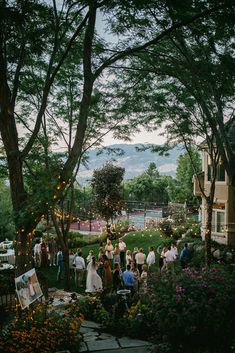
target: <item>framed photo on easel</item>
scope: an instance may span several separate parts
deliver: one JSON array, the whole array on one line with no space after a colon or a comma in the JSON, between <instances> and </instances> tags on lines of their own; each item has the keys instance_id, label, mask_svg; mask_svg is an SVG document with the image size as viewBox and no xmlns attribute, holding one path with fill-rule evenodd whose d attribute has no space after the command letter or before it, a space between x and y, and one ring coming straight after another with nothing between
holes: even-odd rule
<instances>
[{"instance_id":1,"label":"framed photo on easel","mask_svg":"<svg viewBox=\"0 0 235 353\"><path fill-rule=\"evenodd\" d=\"M15 283L17 295L22 309L24 309L38 299L43 295L36 273L35 269L31 269L22 275L16 278L15 279Z\"/></svg>"}]
</instances>

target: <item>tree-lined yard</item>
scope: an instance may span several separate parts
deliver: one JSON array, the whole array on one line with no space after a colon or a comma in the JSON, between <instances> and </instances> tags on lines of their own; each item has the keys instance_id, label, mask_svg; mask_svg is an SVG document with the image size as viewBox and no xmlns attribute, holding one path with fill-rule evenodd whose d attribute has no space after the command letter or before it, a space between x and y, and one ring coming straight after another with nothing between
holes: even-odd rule
<instances>
[{"instance_id":1,"label":"tree-lined yard","mask_svg":"<svg viewBox=\"0 0 235 353\"><path fill-rule=\"evenodd\" d=\"M226 134L226 119L233 120L234 77L232 68L234 60L233 42L234 28L234 4L227 0L211 1L190 1L180 4L168 0L134 1L106 1L101 0L73 1L50 1L30 0L14 1L2 0L0 4L0 126L3 160L8 174L16 231L16 273L20 274L31 267L30 249L36 225L46 214L52 218L66 260L68 252L67 236L74 204L73 186L81 162L85 162L87 148L102 144L102 137L111 129L116 137L128 138L142 126L155 129L167 119L167 133L178 139L182 134L189 142L189 136L212 133L217 143L219 155L228 173L234 182L234 156ZM54 151L64 142L64 152L56 156ZM97 16L101 16L104 28L100 30L97 26ZM105 36L105 31L115 38L113 42ZM135 71L135 75L126 74Z\"/></svg>"}]
</instances>

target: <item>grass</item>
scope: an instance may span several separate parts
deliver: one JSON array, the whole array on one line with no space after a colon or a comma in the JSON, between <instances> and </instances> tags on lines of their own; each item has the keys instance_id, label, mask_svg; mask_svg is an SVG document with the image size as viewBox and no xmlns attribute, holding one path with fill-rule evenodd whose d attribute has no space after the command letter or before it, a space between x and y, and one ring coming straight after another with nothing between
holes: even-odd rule
<instances>
[{"instance_id":1,"label":"grass","mask_svg":"<svg viewBox=\"0 0 235 353\"><path fill-rule=\"evenodd\" d=\"M147 254L148 252L148 248L149 246L153 246L154 250L156 251L158 247L159 246L164 244L165 243L165 239L160 236L160 232L157 230L142 230L144 231L139 231L131 232L126 235L123 237L123 241L126 243L127 249L133 251L134 247L142 247L145 253ZM85 258L87 257L90 250L93 250L96 257L97 257L99 249L99 243L95 244L89 245L82 247L83 257ZM117 242L118 244L118 239L111 241L114 246ZM105 245L105 241L103 244Z\"/></svg>"}]
</instances>

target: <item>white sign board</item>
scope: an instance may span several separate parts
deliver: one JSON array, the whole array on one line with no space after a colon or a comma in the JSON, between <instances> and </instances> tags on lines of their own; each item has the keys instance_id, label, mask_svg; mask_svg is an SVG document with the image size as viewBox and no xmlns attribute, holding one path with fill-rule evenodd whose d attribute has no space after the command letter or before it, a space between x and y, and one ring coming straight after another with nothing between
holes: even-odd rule
<instances>
[{"instance_id":1,"label":"white sign board","mask_svg":"<svg viewBox=\"0 0 235 353\"><path fill-rule=\"evenodd\" d=\"M15 283L17 295L22 309L24 309L34 302L36 300L43 295L41 288L36 275L35 269L31 269L22 275L16 278L15 279Z\"/></svg>"}]
</instances>

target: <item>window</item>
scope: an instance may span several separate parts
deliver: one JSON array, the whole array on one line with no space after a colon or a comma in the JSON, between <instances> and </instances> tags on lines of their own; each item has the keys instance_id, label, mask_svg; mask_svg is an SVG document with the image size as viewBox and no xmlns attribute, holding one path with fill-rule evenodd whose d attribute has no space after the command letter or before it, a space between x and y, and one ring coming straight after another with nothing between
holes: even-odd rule
<instances>
[{"instance_id":1,"label":"window","mask_svg":"<svg viewBox=\"0 0 235 353\"><path fill-rule=\"evenodd\" d=\"M216 181L225 181L225 170L224 166L220 160L216 168ZM208 155L207 162L207 177L208 181L211 181L213 171L211 163L211 160L209 156Z\"/></svg>"},{"instance_id":2,"label":"window","mask_svg":"<svg viewBox=\"0 0 235 353\"><path fill-rule=\"evenodd\" d=\"M223 211L213 210L212 215L212 232L223 233L225 229L225 212Z\"/></svg>"}]
</instances>

